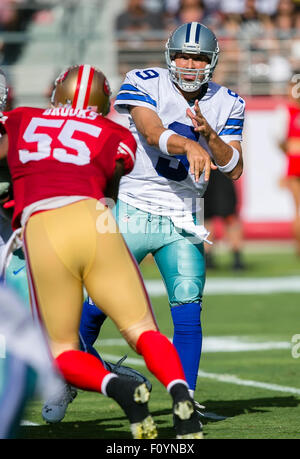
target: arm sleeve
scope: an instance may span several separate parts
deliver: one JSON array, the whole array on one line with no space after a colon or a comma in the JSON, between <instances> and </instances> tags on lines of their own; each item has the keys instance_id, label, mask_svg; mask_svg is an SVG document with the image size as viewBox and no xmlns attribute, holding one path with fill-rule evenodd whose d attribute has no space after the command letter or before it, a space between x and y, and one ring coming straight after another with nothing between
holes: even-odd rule
<instances>
[{"instance_id":1,"label":"arm sleeve","mask_svg":"<svg viewBox=\"0 0 300 459\"><path fill-rule=\"evenodd\" d=\"M132 171L133 167L134 167L136 154L137 144L133 136L130 132L131 131L127 130L127 134L122 138L118 144L117 149L116 160L121 159L123 160L124 166L124 174L127 174Z\"/></svg>"},{"instance_id":2,"label":"arm sleeve","mask_svg":"<svg viewBox=\"0 0 300 459\"><path fill-rule=\"evenodd\" d=\"M245 108L245 104L244 100L239 97L237 97L230 113L224 125L221 129L218 134L224 142L228 143L233 140L242 141L242 137L244 124Z\"/></svg>"},{"instance_id":3,"label":"arm sleeve","mask_svg":"<svg viewBox=\"0 0 300 459\"><path fill-rule=\"evenodd\" d=\"M157 112L157 103L155 95L155 83L152 81L144 80L137 75L141 75L143 71L135 69L127 74L125 79L118 93L114 103L114 107L118 113L128 114L128 106L140 106L149 108ZM148 70L148 72L155 72L159 77L159 74L153 70Z\"/></svg>"}]
</instances>

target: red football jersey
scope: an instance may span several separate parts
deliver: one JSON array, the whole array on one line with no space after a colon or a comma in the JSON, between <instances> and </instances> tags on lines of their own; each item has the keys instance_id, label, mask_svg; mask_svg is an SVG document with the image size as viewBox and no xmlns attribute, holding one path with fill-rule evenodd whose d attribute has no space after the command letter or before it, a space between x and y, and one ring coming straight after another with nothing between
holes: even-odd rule
<instances>
[{"instance_id":1,"label":"red football jersey","mask_svg":"<svg viewBox=\"0 0 300 459\"><path fill-rule=\"evenodd\" d=\"M7 159L13 183L15 206L13 221L13 228L19 227L22 212L25 207L37 201L53 197L64 196L86 196L98 199L102 198L108 181L113 176L116 159L120 158L124 160L126 174L130 172L134 165L136 149L136 142L129 130L105 118L91 110L64 108L53 108L45 109L25 107L20 107L9 112L5 112L2 121L8 134L9 148Z\"/></svg>"}]
</instances>

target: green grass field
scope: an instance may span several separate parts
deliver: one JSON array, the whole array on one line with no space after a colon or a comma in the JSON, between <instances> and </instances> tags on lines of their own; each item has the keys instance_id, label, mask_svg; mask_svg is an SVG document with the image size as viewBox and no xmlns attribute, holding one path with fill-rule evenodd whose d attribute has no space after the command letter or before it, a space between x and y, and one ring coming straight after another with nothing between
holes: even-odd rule
<instances>
[{"instance_id":1,"label":"green grass field","mask_svg":"<svg viewBox=\"0 0 300 459\"><path fill-rule=\"evenodd\" d=\"M204 433L206 439L300 439L300 358L292 357L292 336L300 333L300 292L278 291L267 293L255 290L256 279L273 278L275 286L280 285L279 279L290 277L300 286L300 260L295 257L291 248L280 245L268 250L266 245L262 244L255 250L246 250L245 257L248 269L240 275L228 270L229 258L228 253L218 252L219 269L213 272L208 271L207 281L227 278L233 285L244 279L255 279L252 293L224 294L215 294L211 292L204 297L202 321L204 338L203 352L195 398L206 406L206 410L226 418L218 421L204 419ZM127 439L131 438L129 424L120 408L111 400L97 394L80 391L74 402L70 405L65 419L59 424L48 426L41 419L41 401L35 401L28 406L25 419L35 425L23 425L20 435L24 438L41 438ZM159 439L174 439L171 411L171 400L165 390L149 373L143 363L142 358L129 349L112 323L107 320L102 331L101 340L97 340L97 348L107 360L116 361L125 354L129 354L126 363L146 374L154 385L149 405L158 427ZM166 295L152 296L153 306L161 331L171 338L172 328ZM151 260L147 259L141 267L146 280L161 278ZM114 344L108 339L117 339ZM300 357L300 345L298 351Z\"/></svg>"}]
</instances>

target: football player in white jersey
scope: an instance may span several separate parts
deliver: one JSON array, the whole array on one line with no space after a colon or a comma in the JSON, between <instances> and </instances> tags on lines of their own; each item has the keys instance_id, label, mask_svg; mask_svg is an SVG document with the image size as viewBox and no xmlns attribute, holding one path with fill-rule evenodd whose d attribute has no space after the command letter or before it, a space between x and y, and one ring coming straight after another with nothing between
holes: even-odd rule
<instances>
[{"instance_id":1,"label":"football player in white jersey","mask_svg":"<svg viewBox=\"0 0 300 459\"><path fill-rule=\"evenodd\" d=\"M149 252L153 254L167 289L174 329L173 342L180 356L191 393L195 391L202 346L202 332L200 316L202 305L202 296L205 283L205 264L203 243L209 235L203 225L203 196L208 182L211 168L219 170L234 180L239 178L243 170L242 149L241 144L245 105L244 100L229 89L211 81L218 60L219 48L217 40L213 32L199 22L182 24L172 33L166 45L166 56L167 68L157 68L135 69L128 72L115 101L115 109L120 113L129 114L130 128L138 144L136 163L133 171L121 180L118 203L115 208L115 215L128 246L139 264ZM96 319L91 306L86 303L84 312L86 325L90 313L94 324ZM83 326L81 331L84 339L85 331Z\"/></svg>"}]
</instances>

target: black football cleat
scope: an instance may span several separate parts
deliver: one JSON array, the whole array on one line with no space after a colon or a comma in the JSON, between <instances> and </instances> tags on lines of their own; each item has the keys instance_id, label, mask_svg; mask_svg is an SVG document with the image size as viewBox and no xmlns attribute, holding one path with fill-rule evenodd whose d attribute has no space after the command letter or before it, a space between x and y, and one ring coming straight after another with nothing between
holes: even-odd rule
<instances>
[{"instance_id":1,"label":"black football cleat","mask_svg":"<svg viewBox=\"0 0 300 459\"><path fill-rule=\"evenodd\" d=\"M199 419L199 416L196 410L195 404L193 399L191 398L186 385L182 383L177 383L171 388L170 393L173 399L173 415L174 425L176 432L176 439L204 439L202 425Z\"/></svg>"},{"instance_id":2,"label":"black football cleat","mask_svg":"<svg viewBox=\"0 0 300 459\"><path fill-rule=\"evenodd\" d=\"M145 383L140 383L138 382L123 376L118 376L109 380L106 390L107 395L115 400L123 410L129 420L133 439L155 439L157 436L157 431L156 426L148 410L148 401L150 397L150 393Z\"/></svg>"}]
</instances>

